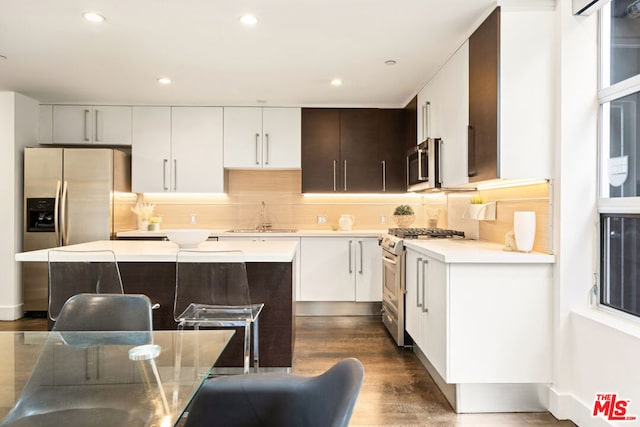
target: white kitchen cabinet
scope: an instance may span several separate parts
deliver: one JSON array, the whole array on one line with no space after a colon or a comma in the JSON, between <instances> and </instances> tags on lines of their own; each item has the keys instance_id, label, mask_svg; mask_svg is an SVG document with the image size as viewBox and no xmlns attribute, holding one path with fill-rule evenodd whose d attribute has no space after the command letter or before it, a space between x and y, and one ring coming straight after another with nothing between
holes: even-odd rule
<instances>
[{"instance_id":1,"label":"white kitchen cabinet","mask_svg":"<svg viewBox=\"0 0 640 427\"><path fill-rule=\"evenodd\" d=\"M259 169L263 168L280 169L297 169L301 167L301 108L291 108L229 107L224 107L224 167L240 169Z\"/></svg>"},{"instance_id":2,"label":"white kitchen cabinet","mask_svg":"<svg viewBox=\"0 0 640 427\"><path fill-rule=\"evenodd\" d=\"M446 264L428 256L409 250L406 257L406 285L405 306L405 320L406 328L414 341L414 345L418 346L440 374L446 379L446 311L447 297L446 293L447 275L447 269Z\"/></svg>"},{"instance_id":3,"label":"white kitchen cabinet","mask_svg":"<svg viewBox=\"0 0 640 427\"><path fill-rule=\"evenodd\" d=\"M406 328L417 346L444 380L449 384L544 383L551 381L551 343L552 269L550 264L445 263L418 251L407 249L406 260Z\"/></svg>"},{"instance_id":4,"label":"white kitchen cabinet","mask_svg":"<svg viewBox=\"0 0 640 427\"><path fill-rule=\"evenodd\" d=\"M39 123L38 142L41 144L53 144L53 105L39 105Z\"/></svg>"},{"instance_id":5,"label":"white kitchen cabinet","mask_svg":"<svg viewBox=\"0 0 640 427\"><path fill-rule=\"evenodd\" d=\"M53 105L52 109L53 137L51 141L55 144L89 144L112 145L130 145L132 136L132 108L128 106L87 106L65 105Z\"/></svg>"},{"instance_id":6,"label":"white kitchen cabinet","mask_svg":"<svg viewBox=\"0 0 640 427\"><path fill-rule=\"evenodd\" d=\"M302 237L301 242L301 288L300 297L302 301L348 301L353 302L382 301L382 265L380 249L377 243L377 238L335 237Z\"/></svg>"},{"instance_id":7,"label":"white kitchen cabinet","mask_svg":"<svg viewBox=\"0 0 640 427\"><path fill-rule=\"evenodd\" d=\"M222 107L133 107L132 179L132 188L134 192L176 192L199 193L216 193L224 191L224 173L222 164L223 124Z\"/></svg>"},{"instance_id":8,"label":"white kitchen cabinet","mask_svg":"<svg viewBox=\"0 0 640 427\"><path fill-rule=\"evenodd\" d=\"M468 183L466 153L467 149L468 101L468 42L465 42L418 94L418 143L424 141L426 137L440 138L442 142L440 149L440 173L439 180L444 188Z\"/></svg>"}]
</instances>

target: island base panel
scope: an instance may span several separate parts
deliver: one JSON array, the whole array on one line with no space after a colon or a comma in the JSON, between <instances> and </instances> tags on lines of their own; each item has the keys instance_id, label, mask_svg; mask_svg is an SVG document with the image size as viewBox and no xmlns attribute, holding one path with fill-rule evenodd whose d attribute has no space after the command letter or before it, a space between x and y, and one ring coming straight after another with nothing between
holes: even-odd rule
<instances>
[{"instance_id":1,"label":"island base panel","mask_svg":"<svg viewBox=\"0 0 640 427\"><path fill-rule=\"evenodd\" d=\"M284 262L256 262L247 264L248 279L252 301L256 303L264 303L265 307L259 317L259 333L260 367L291 368L295 335L294 334L295 308L293 298L292 264ZM173 317L173 307L175 287L175 263L151 262L147 263L131 262L119 262L125 293L139 293L147 295L153 303L159 303L161 307L153 311L154 329L175 329L177 325ZM216 364L216 367L243 367L243 328L237 328L236 333Z\"/></svg>"}]
</instances>

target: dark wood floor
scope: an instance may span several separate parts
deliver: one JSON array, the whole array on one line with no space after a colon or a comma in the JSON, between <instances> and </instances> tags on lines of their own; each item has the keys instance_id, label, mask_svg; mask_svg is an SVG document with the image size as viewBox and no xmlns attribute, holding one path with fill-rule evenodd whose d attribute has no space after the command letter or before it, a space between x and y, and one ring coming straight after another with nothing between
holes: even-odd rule
<instances>
[{"instance_id":1,"label":"dark wood floor","mask_svg":"<svg viewBox=\"0 0 640 427\"><path fill-rule=\"evenodd\" d=\"M575 425L568 421L558 421L550 413L486 414L455 414L446 400L411 350L396 347L378 317L297 317L296 343L292 373L307 375L319 374L344 357L356 357L364 364L365 378L350 424L354 426L371 426L486 427L549 426L567 427Z\"/></svg>"},{"instance_id":2,"label":"dark wood floor","mask_svg":"<svg viewBox=\"0 0 640 427\"><path fill-rule=\"evenodd\" d=\"M393 343L378 317L298 317L296 321L296 341L292 373L304 375L317 375L345 357L357 357L365 366L365 379L351 421L351 426L414 426L437 427L495 427L544 426L570 427L575 425L568 421L558 421L548 413L484 414L455 414L450 406L411 350L398 348ZM0 330L46 330L46 319L25 318L14 322L0 322Z\"/></svg>"}]
</instances>

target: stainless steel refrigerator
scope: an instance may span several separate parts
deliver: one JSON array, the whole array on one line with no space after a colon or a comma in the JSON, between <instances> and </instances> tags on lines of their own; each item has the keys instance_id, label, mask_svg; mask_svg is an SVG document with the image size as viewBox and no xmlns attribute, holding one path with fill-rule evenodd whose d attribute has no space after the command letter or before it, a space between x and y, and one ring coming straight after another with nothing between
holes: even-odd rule
<instances>
[{"instance_id":1,"label":"stainless steel refrigerator","mask_svg":"<svg viewBox=\"0 0 640 427\"><path fill-rule=\"evenodd\" d=\"M113 238L117 230L134 228L135 219L129 208L135 204L135 195L130 194L130 156L122 151L104 148L24 148L24 230L23 251L51 248ZM23 263L23 311L46 311L48 303L48 279L46 263Z\"/></svg>"}]
</instances>

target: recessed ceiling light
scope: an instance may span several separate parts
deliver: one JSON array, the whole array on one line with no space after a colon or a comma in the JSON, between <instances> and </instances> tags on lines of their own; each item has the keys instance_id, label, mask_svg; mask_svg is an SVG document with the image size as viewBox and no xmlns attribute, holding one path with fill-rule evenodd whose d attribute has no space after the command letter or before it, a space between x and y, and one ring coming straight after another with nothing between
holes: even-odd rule
<instances>
[{"instance_id":1,"label":"recessed ceiling light","mask_svg":"<svg viewBox=\"0 0 640 427\"><path fill-rule=\"evenodd\" d=\"M389 59L384 62L385 65L392 66L397 64L397 61L392 59Z\"/></svg>"},{"instance_id":2,"label":"recessed ceiling light","mask_svg":"<svg viewBox=\"0 0 640 427\"><path fill-rule=\"evenodd\" d=\"M334 86L338 86L342 85L343 81L342 80L338 78L333 78L330 83Z\"/></svg>"},{"instance_id":3,"label":"recessed ceiling light","mask_svg":"<svg viewBox=\"0 0 640 427\"><path fill-rule=\"evenodd\" d=\"M96 12L86 12L82 15L85 20L95 23L100 23L105 21L106 19L105 17L101 15Z\"/></svg>"},{"instance_id":4,"label":"recessed ceiling light","mask_svg":"<svg viewBox=\"0 0 640 427\"><path fill-rule=\"evenodd\" d=\"M162 85L167 85L171 84L171 79L166 77L161 77L157 79L158 83Z\"/></svg>"},{"instance_id":5,"label":"recessed ceiling light","mask_svg":"<svg viewBox=\"0 0 640 427\"><path fill-rule=\"evenodd\" d=\"M257 19L254 15L248 14L247 14L240 17L240 21L242 24L250 26L253 25L257 24L258 20Z\"/></svg>"}]
</instances>

